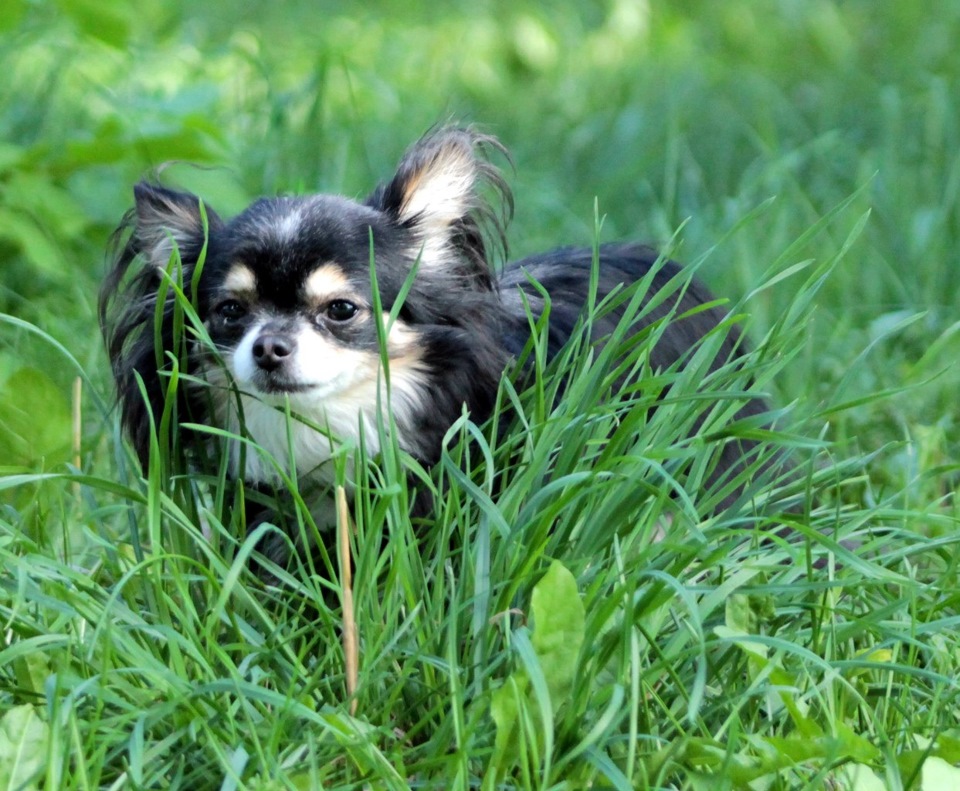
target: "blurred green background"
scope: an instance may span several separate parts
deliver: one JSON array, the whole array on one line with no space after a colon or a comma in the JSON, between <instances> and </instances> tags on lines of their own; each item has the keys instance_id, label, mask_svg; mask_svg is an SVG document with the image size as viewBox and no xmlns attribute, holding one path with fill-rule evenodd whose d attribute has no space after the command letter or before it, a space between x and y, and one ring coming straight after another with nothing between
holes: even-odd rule
<instances>
[{"instance_id":1,"label":"blurred green background","mask_svg":"<svg viewBox=\"0 0 960 791\"><path fill-rule=\"evenodd\" d=\"M830 278L796 360L778 384L780 401L802 401L809 412L887 388L908 391L830 417L832 439L855 438L860 449L910 437L920 444L891 457L888 476L911 476L921 455L934 465L954 458L957 339L960 160L960 2L903 3L868 0L677 0L582 0L544 4L520 0L433 2L102 2L5 0L0 19L0 311L36 325L47 338L5 319L0 334L0 464L35 469L68 459L72 369L49 339L63 343L109 397L95 314L96 295L109 236L130 204L132 183L164 166L163 180L198 191L221 213L230 214L259 194L323 190L363 196L390 173L402 150L432 125L450 120L473 122L499 137L513 154L516 213L509 236L515 256L561 244L592 243L595 201L604 220L602 238L667 242L681 225L679 256L691 261L710 251L701 273L717 293L737 299L750 292L770 266L831 258L868 210L868 226ZM761 335L791 299L789 278L748 302L752 334ZM849 198L823 233L803 237L812 224ZM87 438L95 442L101 421L88 406Z\"/></svg>"}]
</instances>

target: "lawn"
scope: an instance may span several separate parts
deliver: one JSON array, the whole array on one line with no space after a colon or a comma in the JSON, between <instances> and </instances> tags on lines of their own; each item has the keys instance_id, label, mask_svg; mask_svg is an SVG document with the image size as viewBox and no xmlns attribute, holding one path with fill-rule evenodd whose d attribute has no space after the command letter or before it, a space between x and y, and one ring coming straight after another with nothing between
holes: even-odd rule
<instances>
[{"instance_id":1,"label":"lawn","mask_svg":"<svg viewBox=\"0 0 960 791\"><path fill-rule=\"evenodd\" d=\"M0 258L0 789L626 788L713 789L960 789L960 561L957 393L960 389L960 1L806 0L515 2L212 3L9 0L0 18ZM95 308L108 242L143 175L194 191L227 216L262 194L319 191L365 196L427 128L451 120L475 123L509 148L514 166L501 162L517 203L508 238L515 257L562 245L627 239L657 243L721 295L752 341L744 366L704 378L695 365L666 372L643 369L643 347L623 342L643 376L639 390L615 391L616 358L573 346L522 392L505 380L493 426L459 421L437 468L425 471L387 442L377 458L360 457L337 535L324 534L325 551L264 583L249 567L256 535L246 536L238 503L245 493L224 474L201 475L174 458L176 427L163 426L156 450L160 462L145 479L120 434ZM700 488L719 439L740 433L761 439L766 457L789 458L799 472L783 489L759 475L733 510L713 512L717 494ZM730 423L738 399L752 387L775 405L776 429ZM409 518L412 478L437 493L428 525ZM297 529L315 529L292 480ZM707 410L707 431L689 436L698 411ZM669 383L668 401L650 408Z\"/></svg>"}]
</instances>

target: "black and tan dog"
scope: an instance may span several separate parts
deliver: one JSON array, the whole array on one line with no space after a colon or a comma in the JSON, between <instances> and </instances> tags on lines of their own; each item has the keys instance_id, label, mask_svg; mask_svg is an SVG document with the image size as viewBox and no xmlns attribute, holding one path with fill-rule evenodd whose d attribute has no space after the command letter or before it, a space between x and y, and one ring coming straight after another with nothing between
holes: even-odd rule
<instances>
[{"instance_id":1,"label":"black and tan dog","mask_svg":"<svg viewBox=\"0 0 960 791\"><path fill-rule=\"evenodd\" d=\"M503 149L495 139L464 128L440 128L420 140L404 156L395 175L363 202L324 194L260 199L232 220L222 219L194 195L143 183L135 188L136 205L120 228L121 242L101 298L102 325L119 393L123 424L144 464L150 451L150 414L162 415L167 385L166 369L174 341L174 293L165 274L178 259L185 297L194 304L210 342L191 341L186 361L194 384L177 388L181 415L253 439L256 450L232 444L232 474L258 486L275 484L281 471L306 479L330 480L329 459L339 445L365 439L368 452L377 452L378 421L388 409L399 446L427 465L437 460L444 434L466 408L476 423L489 416L502 374L530 337L529 311L536 317L550 296L548 354L557 354L582 316L590 289L594 250L562 248L496 268L491 261L504 244L504 223L512 208L510 193L486 154ZM673 366L727 315L711 303L714 297L695 280L644 316L637 328L676 312L648 354L652 369ZM600 247L595 299L649 276L658 254L646 246L623 244ZM681 270L673 262L660 262L649 283L648 300ZM736 468L745 449L739 442L722 450L714 477ZM601 340L621 318L622 306L594 321L592 335ZM716 356L717 365L737 356L741 338L729 331ZM760 414L766 407L760 399L746 400L739 415ZM382 366L389 363L390 393L386 396ZM371 279L372 256L379 298L375 299ZM291 412L305 419L290 423Z\"/></svg>"}]
</instances>

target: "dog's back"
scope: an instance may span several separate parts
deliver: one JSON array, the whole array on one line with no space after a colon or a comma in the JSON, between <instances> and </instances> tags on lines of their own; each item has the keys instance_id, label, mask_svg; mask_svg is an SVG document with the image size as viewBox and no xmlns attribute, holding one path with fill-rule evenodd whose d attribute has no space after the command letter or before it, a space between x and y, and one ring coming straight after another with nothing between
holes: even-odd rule
<instances>
[{"instance_id":1,"label":"dog's back","mask_svg":"<svg viewBox=\"0 0 960 791\"><path fill-rule=\"evenodd\" d=\"M508 264L499 280L506 317L504 344L513 355L520 355L530 336L530 320L538 321L545 309L549 312L546 340L548 362L561 352L585 317L592 288L594 304L602 307L591 317L590 340L598 348L619 329L627 346L633 337L656 324L663 323L643 341L647 372L679 371L695 355L700 344L727 321L729 310L701 283L674 261L663 259L654 248L636 244L601 245L596 252L589 248L563 248ZM727 492L717 500L721 509L733 504L744 487L734 482L753 461L759 446L754 441L730 438L726 440L705 483L707 488L726 486ZM702 369L705 375L737 360L746 350L742 334L734 324L719 330L716 345ZM744 397L733 418L740 420L764 414L769 408L763 397ZM635 386L642 389L643 381L632 381L629 373L620 375L614 389ZM705 408L693 423L693 433L699 432L708 416ZM632 306L633 315L625 317Z\"/></svg>"}]
</instances>

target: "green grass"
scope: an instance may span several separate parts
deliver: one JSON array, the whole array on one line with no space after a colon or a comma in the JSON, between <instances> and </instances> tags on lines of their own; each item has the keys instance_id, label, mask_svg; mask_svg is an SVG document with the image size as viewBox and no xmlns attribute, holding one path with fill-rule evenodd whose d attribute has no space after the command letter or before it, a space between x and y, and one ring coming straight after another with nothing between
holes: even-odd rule
<instances>
[{"instance_id":1,"label":"green grass","mask_svg":"<svg viewBox=\"0 0 960 791\"><path fill-rule=\"evenodd\" d=\"M302 2L232 7L149 2L130 10L64 0L52 7L13 1L0 22L0 61L8 88L0 99L0 607L0 788L416 788L939 789L960 786L960 671L957 492L960 241L959 3L803 2L572 3L552 12L526 1L340 5ZM642 389L612 392L616 356L575 346L523 393L504 383L497 421L514 421L501 441L494 426L455 425L441 464L427 472L392 448L359 464L349 537L359 666L355 696L348 693L338 536L324 534L327 556L297 566L268 587L250 573L238 491L221 472L184 472L162 431L153 474L145 481L118 434L94 307L107 237L131 202L131 183L155 167L228 215L258 194L318 189L364 195L426 127L451 117L479 122L512 150L517 211L510 236L514 254L623 238L656 241L690 264L746 325L753 344L745 368L702 378L696 366L661 373L643 369L644 342L620 348L643 374ZM696 494L722 437L762 435L766 458L787 453L802 473L783 489L761 480L734 512L710 516L711 492ZM780 414L775 431L729 422L746 386L769 394ZM435 518L425 526L408 518L409 476L437 490ZM687 431L702 409L711 429L691 440ZM296 507L298 530L314 531L309 508ZM83 379L79 418L74 415L76 377ZM791 494L800 505L785 512L775 502ZM668 383L669 402L649 408Z\"/></svg>"}]
</instances>

